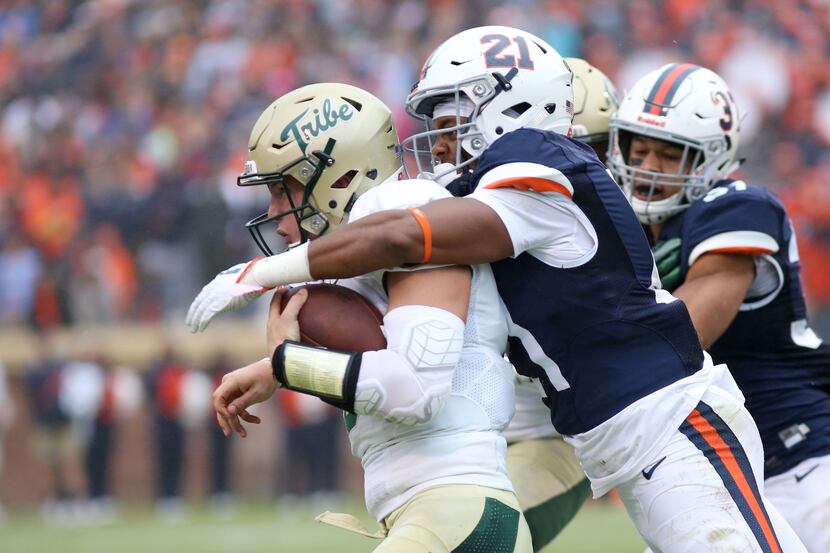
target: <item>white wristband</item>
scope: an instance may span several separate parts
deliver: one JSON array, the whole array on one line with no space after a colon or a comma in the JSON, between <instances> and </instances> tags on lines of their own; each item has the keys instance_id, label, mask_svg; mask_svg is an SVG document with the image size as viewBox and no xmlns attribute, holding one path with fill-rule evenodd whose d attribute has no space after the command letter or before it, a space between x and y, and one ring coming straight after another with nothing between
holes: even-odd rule
<instances>
[{"instance_id":1,"label":"white wristband","mask_svg":"<svg viewBox=\"0 0 830 553\"><path fill-rule=\"evenodd\" d=\"M308 255L309 241L280 254L262 259L255 263L251 270L251 276L258 285L267 288L272 288L278 286L311 281L313 278L310 273Z\"/></svg>"}]
</instances>

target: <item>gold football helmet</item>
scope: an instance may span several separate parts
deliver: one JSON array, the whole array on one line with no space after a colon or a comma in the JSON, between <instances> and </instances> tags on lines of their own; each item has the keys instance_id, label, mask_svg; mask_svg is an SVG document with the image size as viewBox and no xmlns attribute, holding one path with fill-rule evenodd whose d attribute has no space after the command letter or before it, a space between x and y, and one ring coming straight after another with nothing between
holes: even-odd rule
<instances>
[{"instance_id":1,"label":"gold football helmet","mask_svg":"<svg viewBox=\"0 0 830 553\"><path fill-rule=\"evenodd\" d=\"M609 138L609 125L611 117L619 108L620 100L616 87L604 73L581 58L564 58L574 75L573 83L574 103L573 137L592 145L602 161L604 162Z\"/></svg>"},{"instance_id":2,"label":"gold football helmet","mask_svg":"<svg viewBox=\"0 0 830 553\"><path fill-rule=\"evenodd\" d=\"M311 235L318 236L344 222L355 200L368 189L384 181L401 168L400 146L389 108L372 94L350 85L335 83L320 83L299 88L277 99L263 112L253 127L248 144L249 159L237 180L239 186L264 185L286 187L285 177L291 177L304 186L303 202L291 209L269 217L267 212L249 221L246 225L260 249L267 255L274 255L261 230L262 226L288 215L296 216L303 242Z\"/></svg>"}]
</instances>

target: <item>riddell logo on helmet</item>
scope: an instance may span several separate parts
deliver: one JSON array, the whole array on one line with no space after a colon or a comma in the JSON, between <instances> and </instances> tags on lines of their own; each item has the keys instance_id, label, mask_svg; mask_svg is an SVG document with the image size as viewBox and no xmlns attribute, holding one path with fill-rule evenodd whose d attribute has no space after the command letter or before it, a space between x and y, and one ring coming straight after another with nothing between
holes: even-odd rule
<instances>
[{"instance_id":1,"label":"riddell logo on helmet","mask_svg":"<svg viewBox=\"0 0 830 553\"><path fill-rule=\"evenodd\" d=\"M666 125L665 118L660 118L650 117L642 115L638 115L637 119L639 123L640 122L660 127L665 127Z\"/></svg>"}]
</instances>

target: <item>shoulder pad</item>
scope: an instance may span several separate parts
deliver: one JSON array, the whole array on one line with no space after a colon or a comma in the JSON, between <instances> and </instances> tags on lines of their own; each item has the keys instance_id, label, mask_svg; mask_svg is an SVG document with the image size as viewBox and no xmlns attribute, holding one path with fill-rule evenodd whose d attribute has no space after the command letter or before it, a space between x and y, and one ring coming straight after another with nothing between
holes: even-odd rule
<instances>
[{"instance_id":1,"label":"shoulder pad","mask_svg":"<svg viewBox=\"0 0 830 553\"><path fill-rule=\"evenodd\" d=\"M349 216L349 223L380 211L395 209L403 209L420 206L435 200L452 197L446 189L433 181L422 179L409 179L397 181L388 181L370 189L361 195L354 204Z\"/></svg>"},{"instance_id":2,"label":"shoulder pad","mask_svg":"<svg viewBox=\"0 0 830 553\"><path fill-rule=\"evenodd\" d=\"M500 166L515 163L532 164L554 168L559 173L567 175L576 172L584 172L586 163L600 164L593 151L587 145L556 133L531 129L519 129L506 134L494 142L482 155L473 174L472 189L476 188L485 174Z\"/></svg>"},{"instance_id":3,"label":"shoulder pad","mask_svg":"<svg viewBox=\"0 0 830 553\"><path fill-rule=\"evenodd\" d=\"M773 195L764 189L747 185L742 181L724 181L716 186L703 198L693 203L684 216L682 236L686 259L690 265L705 252L745 252L749 254L772 253L779 250L784 239L782 231L785 227L783 220L786 216L782 206Z\"/></svg>"}]
</instances>

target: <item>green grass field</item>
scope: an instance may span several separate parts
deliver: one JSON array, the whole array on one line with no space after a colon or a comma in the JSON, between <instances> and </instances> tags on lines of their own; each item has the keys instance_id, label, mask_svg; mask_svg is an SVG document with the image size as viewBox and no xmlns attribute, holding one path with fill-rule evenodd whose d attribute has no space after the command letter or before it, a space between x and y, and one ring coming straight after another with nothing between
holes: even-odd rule
<instances>
[{"instance_id":1,"label":"green grass field","mask_svg":"<svg viewBox=\"0 0 830 553\"><path fill-rule=\"evenodd\" d=\"M218 517L205 508L195 508L177 522L162 521L150 511L127 511L113 522L105 525L45 525L38 516L30 514L11 514L0 528L0 553L317 553L323 551L335 551L341 553L370 552L378 542L335 528L313 522L313 516L318 512L307 505L278 510L271 505L245 505L229 515ZM545 553L641 553L645 547L622 509L606 505L588 505ZM362 506L357 503L337 506L337 510L362 512Z\"/></svg>"}]
</instances>

